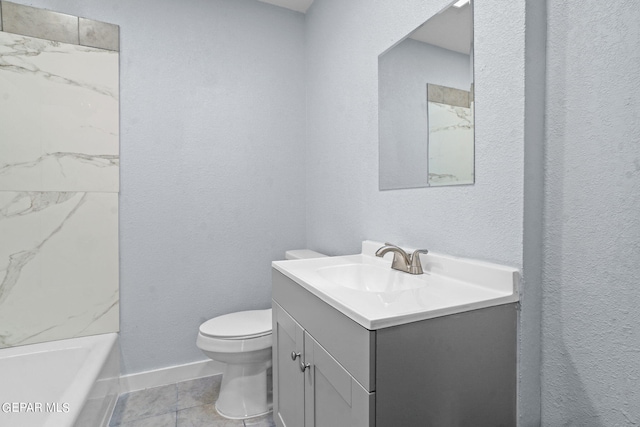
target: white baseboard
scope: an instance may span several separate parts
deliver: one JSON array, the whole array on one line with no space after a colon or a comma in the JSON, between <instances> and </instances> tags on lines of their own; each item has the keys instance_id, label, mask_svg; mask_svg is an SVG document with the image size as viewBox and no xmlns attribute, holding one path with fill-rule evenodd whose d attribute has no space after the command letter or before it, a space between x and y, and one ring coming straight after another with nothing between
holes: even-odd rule
<instances>
[{"instance_id":1,"label":"white baseboard","mask_svg":"<svg viewBox=\"0 0 640 427\"><path fill-rule=\"evenodd\" d=\"M209 359L200 361L187 364L174 366L122 376L120 379L120 393L127 393L132 391L161 386L223 373L226 365L220 362Z\"/></svg>"}]
</instances>

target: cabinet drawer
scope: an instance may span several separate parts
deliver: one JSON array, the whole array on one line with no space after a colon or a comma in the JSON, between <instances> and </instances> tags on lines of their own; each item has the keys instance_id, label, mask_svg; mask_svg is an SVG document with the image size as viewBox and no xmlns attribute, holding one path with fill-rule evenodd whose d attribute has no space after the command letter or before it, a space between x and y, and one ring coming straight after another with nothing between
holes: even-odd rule
<instances>
[{"instance_id":1,"label":"cabinet drawer","mask_svg":"<svg viewBox=\"0 0 640 427\"><path fill-rule=\"evenodd\" d=\"M278 271L272 269L273 299L286 311L336 359L368 392L375 391L375 331L368 330L357 323L323 301Z\"/></svg>"}]
</instances>

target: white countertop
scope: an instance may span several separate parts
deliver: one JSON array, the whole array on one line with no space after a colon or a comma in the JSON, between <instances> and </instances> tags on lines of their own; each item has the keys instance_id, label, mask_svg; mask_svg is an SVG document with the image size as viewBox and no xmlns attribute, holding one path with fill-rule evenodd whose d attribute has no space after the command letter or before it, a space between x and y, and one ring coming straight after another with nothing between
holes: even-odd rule
<instances>
[{"instance_id":1,"label":"white countertop","mask_svg":"<svg viewBox=\"0 0 640 427\"><path fill-rule=\"evenodd\" d=\"M373 330L518 301L519 271L514 268L486 262L431 253L420 256L425 274L413 275L393 270L392 275L397 273L397 279L411 282L410 289L362 290L340 285L336 281L327 279L328 268L333 267L361 265L374 273L391 269L392 253L387 254L384 258L375 257L374 252L384 244L365 240L361 254L330 257L272 262L273 268L290 278L316 296L369 330Z\"/></svg>"}]
</instances>

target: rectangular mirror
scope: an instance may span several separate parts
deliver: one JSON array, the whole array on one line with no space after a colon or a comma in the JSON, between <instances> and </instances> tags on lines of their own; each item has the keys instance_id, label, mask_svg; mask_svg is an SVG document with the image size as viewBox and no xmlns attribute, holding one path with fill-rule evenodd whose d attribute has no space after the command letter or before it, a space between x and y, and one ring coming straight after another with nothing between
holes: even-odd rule
<instances>
[{"instance_id":1,"label":"rectangular mirror","mask_svg":"<svg viewBox=\"0 0 640 427\"><path fill-rule=\"evenodd\" d=\"M469 0L459 0L447 7L379 56L378 63L379 89L379 185L381 190L473 184L475 172L474 166L473 61L473 19L472 6Z\"/></svg>"}]
</instances>

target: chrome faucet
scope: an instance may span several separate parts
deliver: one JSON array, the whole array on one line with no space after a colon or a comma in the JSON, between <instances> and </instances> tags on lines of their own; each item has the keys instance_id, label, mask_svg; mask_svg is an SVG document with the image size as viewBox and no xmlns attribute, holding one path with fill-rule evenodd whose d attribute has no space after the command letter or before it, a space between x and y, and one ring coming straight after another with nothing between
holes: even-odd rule
<instances>
[{"instance_id":1,"label":"chrome faucet","mask_svg":"<svg viewBox=\"0 0 640 427\"><path fill-rule=\"evenodd\" d=\"M392 269L394 269L411 274L423 274L423 270L421 264L419 254L422 253L426 254L429 250L423 249L415 250L411 256L410 256L401 248L395 245L387 243L376 251L375 256L382 257L389 252L393 252L394 256L392 264Z\"/></svg>"}]
</instances>

